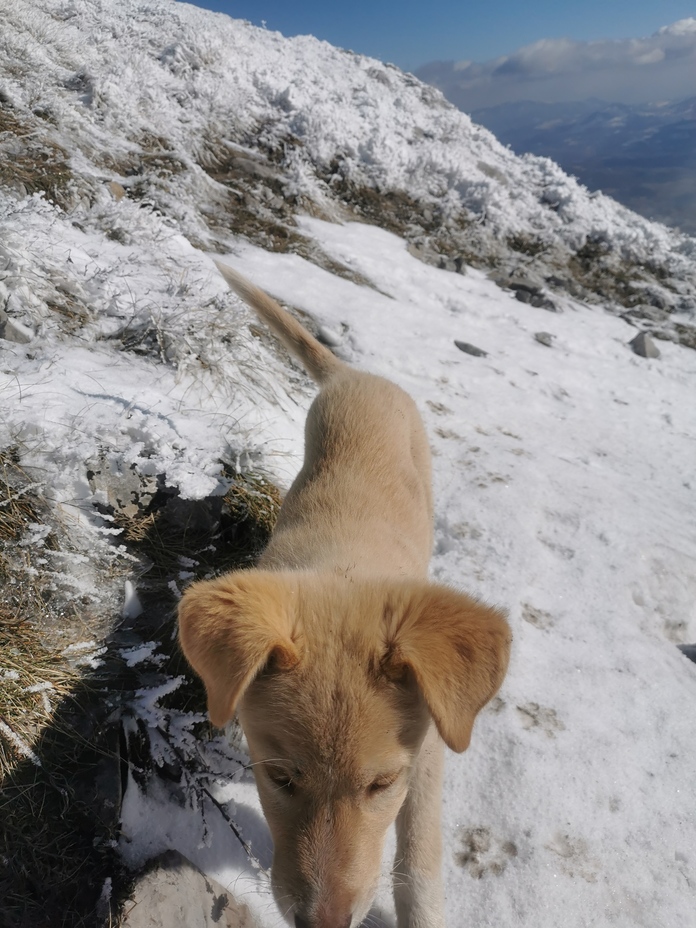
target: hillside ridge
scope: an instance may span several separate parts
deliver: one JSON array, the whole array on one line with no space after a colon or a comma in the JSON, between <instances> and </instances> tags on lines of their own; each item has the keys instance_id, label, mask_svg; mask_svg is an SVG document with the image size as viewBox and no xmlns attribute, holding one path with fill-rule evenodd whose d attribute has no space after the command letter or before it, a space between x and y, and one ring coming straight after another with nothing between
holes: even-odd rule
<instances>
[{"instance_id":1,"label":"hillside ridge","mask_svg":"<svg viewBox=\"0 0 696 928\"><path fill-rule=\"evenodd\" d=\"M77 223L87 227L100 223L94 205L107 188L161 214L198 248L225 253L236 235L273 250L299 253L321 264L326 261L299 231L294 217L303 213L337 221L358 218L402 235L421 259L454 271L473 266L487 269L503 287L522 279L552 305L554 290L599 303L659 337L695 345L696 240L640 217L601 194L592 194L548 159L514 154L444 99L440 92L389 64L337 49L310 36L290 38L184 4L154 0L145 7L133 0L110 4L76 0L67 6L61 0L19 1L7 10L0 70L0 182L23 194L43 189Z\"/></svg>"}]
</instances>

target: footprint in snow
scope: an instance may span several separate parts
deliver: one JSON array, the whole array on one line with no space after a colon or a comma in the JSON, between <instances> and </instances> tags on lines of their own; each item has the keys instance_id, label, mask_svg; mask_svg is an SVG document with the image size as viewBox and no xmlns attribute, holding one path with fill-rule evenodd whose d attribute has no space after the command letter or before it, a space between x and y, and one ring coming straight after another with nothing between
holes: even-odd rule
<instances>
[{"instance_id":1,"label":"footprint in snow","mask_svg":"<svg viewBox=\"0 0 696 928\"><path fill-rule=\"evenodd\" d=\"M438 415L444 415L451 414L452 410L440 402L435 402L427 399L426 403L430 408L434 412Z\"/></svg>"},{"instance_id":2,"label":"footprint in snow","mask_svg":"<svg viewBox=\"0 0 696 928\"><path fill-rule=\"evenodd\" d=\"M462 850L456 854L457 863L468 871L474 878L479 879L488 874L501 875L506 868L509 861L518 855L517 846L511 841L505 841L493 836L488 828L483 827L465 828L461 834Z\"/></svg>"},{"instance_id":3,"label":"footprint in snow","mask_svg":"<svg viewBox=\"0 0 696 928\"><path fill-rule=\"evenodd\" d=\"M486 707L486 711L495 714L499 714L505 709L506 705L505 701L501 697L497 696L490 701Z\"/></svg>"},{"instance_id":4,"label":"footprint in snow","mask_svg":"<svg viewBox=\"0 0 696 928\"><path fill-rule=\"evenodd\" d=\"M560 869L571 878L579 877L588 882L592 883L596 882L600 864L590 856L588 844L583 838L572 838L568 835L558 832L545 847L560 859Z\"/></svg>"},{"instance_id":5,"label":"footprint in snow","mask_svg":"<svg viewBox=\"0 0 696 928\"><path fill-rule=\"evenodd\" d=\"M544 630L554 627L555 621L551 614L543 610L534 607L527 603L522 603L522 610L521 615L524 620L538 628Z\"/></svg>"},{"instance_id":6,"label":"footprint in snow","mask_svg":"<svg viewBox=\"0 0 696 928\"><path fill-rule=\"evenodd\" d=\"M564 560L570 560L574 559L576 553L575 550L565 545L560 544L548 538L544 537L541 533L537 533L538 540L557 555Z\"/></svg>"},{"instance_id":7,"label":"footprint in snow","mask_svg":"<svg viewBox=\"0 0 696 928\"><path fill-rule=\"evenodd\" d=\"M522 727L526 730L541 729L548 737L555 738L556 732L565 730L565 725L558 717L556 711L550 708L544 707L536 703L528 703L521 706L516 706Z\"/></svg>"}]
</instances>

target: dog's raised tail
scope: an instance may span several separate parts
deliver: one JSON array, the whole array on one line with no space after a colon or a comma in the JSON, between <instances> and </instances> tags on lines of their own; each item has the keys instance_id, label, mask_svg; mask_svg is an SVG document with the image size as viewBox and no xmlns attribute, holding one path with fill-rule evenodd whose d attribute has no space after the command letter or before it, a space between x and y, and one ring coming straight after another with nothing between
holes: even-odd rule
<instances>
[{"instance_id":1,"label":"dog's raised tail","mask_svg":"<svg viewBox=\"0 0 696 928\"><path fill-rule=\"evenodd\" d=\"M303 365L313 379L319 383L323 383L333 375L347 366L307 331L295 318L266 293L230 267L215 261L216 266L232 290L242 299L255 310L258 315L274 332Z\"/></svg>"}]
</instances>

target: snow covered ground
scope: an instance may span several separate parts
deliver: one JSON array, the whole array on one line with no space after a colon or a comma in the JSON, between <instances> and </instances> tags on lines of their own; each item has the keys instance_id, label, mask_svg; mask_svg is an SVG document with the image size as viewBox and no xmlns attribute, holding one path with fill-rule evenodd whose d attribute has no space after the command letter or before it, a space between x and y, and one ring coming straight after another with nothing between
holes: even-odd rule
<instances>
[{"instance_id":1,"label":"snow covered ground","mask_svg":"<svg viewBox=\"0 0 696 928\"><path fill-rule=\"evenodd\" d=\"M228 232L226 261L334 334L340 354L358 367L391 377L414 396L426 422L434 454L436 522L432 575L508 608L515 638L510 670L500 695L480 716L469 752L448 758L444 807L446 905L450 927L506 925L649 928L696 925L693 903L696 891L696 668L675 645L696 640L696 351L660 341L660 359L640 359L627 345L636 330L602 308L557 295L558 314L521 303L475 268L462 275L428 266L409 254L404 239L374 226L298 216L299 232L354 277L335 276L299 255L266 251ZM228 291L192 230L202 228L194 194L179 190L178 217L98 186L68 214L38 197L0 192L0 296L17 341L0 340L0 448L18 446L25 466L40 479L86 553L104 544L113 529L92 508L103 499L87 477L95 461L107 462L112 473L162 474L191 499L224 492L220 461L239 469L263 469L286 488L300 464L303 422L314 388L272 345L250 332L251 314ZM207 794L175 798L155 777L146 791L131 777L124 804L122 854L133 867L168 847L179 850L250 904L264 928L281 924L268 890L269 839L238 743L229 748L219 739L199 748L219 774L206 784ZM74 2L46 36L46 58L57 48L98 85L111 87L116 102L99 117L86 101L84 113L48 89L58 126L76 119L96 146L119 146L129 70L110 77L75 54L77 27L92 9L103 52L125 38L115 8ZM173 8L190 29L206 23L213 61L220 62L231 34L290 55L320 49L334 61L368 67L309 39L286 43L278 37L187 8L152 2L127 34L154 43L150 25ZM155 754L191 747L191 719L169 714L159 704L169 686L142 692L130 710L149 725ZM673 254L673 271L694 244L600 201L619 240L633 227ZM162 112L161 87L152 77L126 114L144 126ZM93 590L95 569L84 554L75 558L70 579L77 597ZM282 82L274 64L253 68L254 45L244 67L250 87ZM170 70L196 74L183 43L170 51ZM387 879L375 915L392 925ZM454 339L475 344L488 355L474 358L455 347ZM522 207L532 195L523 173L515 196ZM293 112L295 90L276 103L277 112ZM232 818L251 851L248 855L224 818ZM126 656L129 663L154 657L147 647ZM581 236L587 214L577 207L578 228L562 234ZM189 142L181 135L176 151L184 157Z\"/></svg>"},{"instance_id":2,"label":"snow covered ground","mask_svg":"<svg viewBox=\"0 0 696 928\"><path fill-rule=\"evenodd\" d=\"M501 695L481 716L468 754L449 757L444 810L448 909L451 924L620 925L665 926L691 923L696 858L694 701L696 669L674 646L696 638L696 541L693 475L696 405L691 401L696 353L665 342L660 360L639 359L626 345L632 330L620 319L568 300L561 315L520 304L476 270L463 276L424 266L392 234L361 224L335 225L307 217L302 227L332 255L373 282L374 290L335 277L294 255L275 255L242 243L227 261L341 336L341 352L357 365L393 378L415 397L426 419L435 457L436 540L432 575L508 607L515 637L512 665ZM213 491L221 455L252 453L286 485L300 461L303 417L312 389L247 333L249 313L226 292L210 261L174 234L152 234L152 243L125 257L121 247L75 231L39 201L28 201L5 217L4 247L25 280L31 275L32 247L54 266L52 278L89 291L96 316L73 338L46 330L25 345L3 344L3 445L19 438L30 449L25 462L49 474L56 501L87 506L92 499L84 464L105 448L112 459L170 475L189 496ZM133 864L170 846L180 850L253 903L265 925L276 923L265 883L254 874L239 882L249 866L228 826L209 809L205 836L200 812L154 795L143 797L132 781L125 805L124 849ZM107 335L127 300L157 305L161 330L186 364L136 357L109 346ZM234 817L263 867L269 862L268 840L249 779L238 769L233 783L218 783L216 800L236 802ZM176 342L193 325L217 357L207 370ZM171 296L172 282L185 273L194 282L183 300L198 308L191 318ZM464 354L453 345L456 337L488 351L486 358ZM551 348L533 337L542 330L553 336ZM233 335L230 347L213 340L223 331ZM84 531L99 529L85 518Z\"/></svg>"}]
</instances>

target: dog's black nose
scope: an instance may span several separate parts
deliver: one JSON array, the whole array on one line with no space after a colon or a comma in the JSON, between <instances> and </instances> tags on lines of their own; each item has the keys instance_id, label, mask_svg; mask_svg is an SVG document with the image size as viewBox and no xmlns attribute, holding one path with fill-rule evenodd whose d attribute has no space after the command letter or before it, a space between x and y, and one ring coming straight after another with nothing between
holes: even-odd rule
<instances>
[{"instance_id":1,"label":"dog's black nose","mask_svg":"<svg viewBox=\"0 0 696 928\"><path fill-rule=\"evenodd\" d=\"M309 926L305 919L298 915L295 915L295 924L296 928L309 928Z\"/></svg>"}]
</instances>

